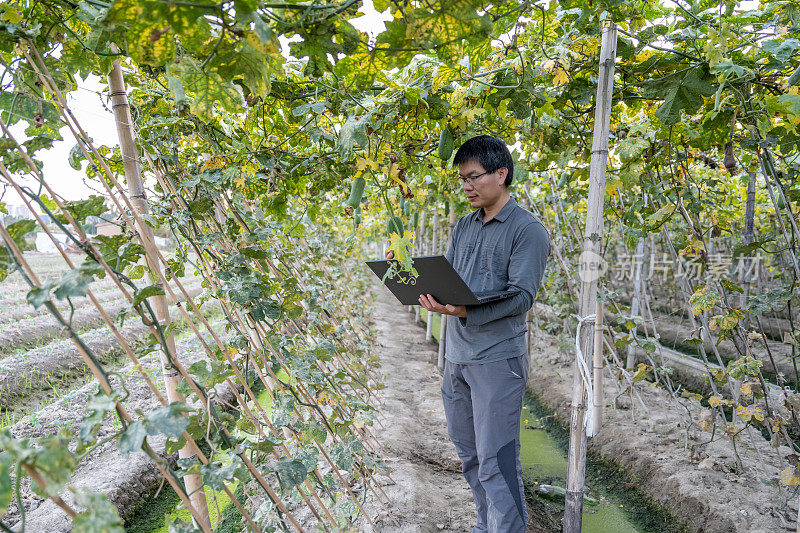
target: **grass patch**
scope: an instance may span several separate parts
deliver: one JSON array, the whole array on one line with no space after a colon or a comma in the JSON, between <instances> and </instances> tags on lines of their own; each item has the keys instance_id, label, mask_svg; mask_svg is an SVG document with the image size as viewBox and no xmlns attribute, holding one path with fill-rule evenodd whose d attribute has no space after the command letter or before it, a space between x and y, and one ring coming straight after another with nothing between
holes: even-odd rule
<instances>
[{"instance_id":1,"label":"grass patch","mask_svg":"<svg viewBox=\"0 0 800 533\"><path fill-rule=\"evenodd\" d=\"M135 509L125 517L125 532L130 533L168 533L168 524L178 518L186 522L191 522L190 512L183 508L179 497L169 485L165 485L156 498L146 497L141 500ZM215 491L205 485L205 490L212 527L217 532L232 533L242 531L241 521L242 515L224 491ZM250 386L259 402L269 414L271 410L270 397L261 381L257 380ZM244 492L240 482L227 485L239 501L243 502ZM227 465L230 458L224 453L216 455L216 459ZM198 442L201 449L208 456L211 450L205 442ZM277 374L280 379L289 379L282 371ZM213 503L216 496L216 505Z\"/></svg>"},{"instance_id":2,"label":"grass patch","mask_svg":"<svg viewBox=\"0 0 800 533\"><path fill-rule=\"evenodd\" d=\"M440 331L441 317L438 313L434 313L432 328L432 335L438 344L440 337ZM420 307L420 315L422 320L427 324L427 320L428 312L426 309Z\"/></svg>"},{"instance_id":3,"label":"grass patch","mask_svg":"<svg viewBox=\"0 0 800 533\"><path fill-rule=\"evenodd\" d=\"M592 450L587 450L586 485L595 488L599 488L625 504L626 512L631 521L644 532L660 533L666 531L681 533L689 532L687 527L668 511L659 505L637 487L639 480L632 476L615 463L605 459ZM569 442L569 430L560 423L551 409L533 391L527 389L524 402L531 414L541 419L541 424L563 451L567 454Z\"/></svg>"}]
</instances>

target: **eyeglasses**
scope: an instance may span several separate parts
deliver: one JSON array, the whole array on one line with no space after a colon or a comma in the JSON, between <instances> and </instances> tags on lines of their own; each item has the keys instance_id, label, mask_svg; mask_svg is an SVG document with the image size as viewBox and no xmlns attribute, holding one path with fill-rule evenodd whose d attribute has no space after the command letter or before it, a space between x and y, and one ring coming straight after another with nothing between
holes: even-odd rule
<instances>
[{"instance_id":1,"label":"eyeglasses","mask_svg":"<svg viewBox=\"0 0 800 533\"><path fill-rule=\"evenodd\" d=\"M479 178L486 174L490 174L493 172L486 171L480 174L468 177L464 177L459 174L457 178L461 181L462 185L470 184L471 185Z\"/></svg>"}]
</instances>

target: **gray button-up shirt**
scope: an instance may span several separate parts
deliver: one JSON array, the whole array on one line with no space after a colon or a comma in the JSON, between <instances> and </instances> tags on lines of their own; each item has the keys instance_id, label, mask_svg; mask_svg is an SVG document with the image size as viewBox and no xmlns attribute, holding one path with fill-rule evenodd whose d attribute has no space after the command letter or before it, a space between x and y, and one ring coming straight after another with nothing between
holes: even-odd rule
<instances>
[{"instance_id":1,"label":"gray button-up shirt","mask_svg":"<svg viewBox=\"0 0 800 533\"><path fill-rule=\"evenodd\" d=\"M446 358L451 362L464 364L487 363L519 356L526 353L525 334L526 330L525 315L532 305L542 279L550 250L550 238L548 232L539 219L511 198L491 220L483 223L483 208L461 217L454 228L446 258L474 292L512 288L521 289L515 296L499 301L467 307L467 319L447 315L446 344Z\"/></svg>"}]
</instances>

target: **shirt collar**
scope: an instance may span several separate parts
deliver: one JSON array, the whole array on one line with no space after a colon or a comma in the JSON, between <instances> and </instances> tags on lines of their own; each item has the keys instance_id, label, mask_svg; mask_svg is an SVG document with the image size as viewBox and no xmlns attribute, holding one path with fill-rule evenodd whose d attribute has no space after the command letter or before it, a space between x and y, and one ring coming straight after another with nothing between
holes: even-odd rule
<instances>
[{"instance_id":1,"label":"shirt collar","mask_svg":"<svg viewBox=\"0 0 800 533\"><path fill-rule=\"evenodd\" d=\"M517 205L517 203L512 196L510 197L506 204L500 210L491 220L496 220L499 222L504 222L510 215L513 210ZM476 221L482 222L484 212L483 208L479 208L472 213L472 219Z\"/></svg>"}]
</instances>

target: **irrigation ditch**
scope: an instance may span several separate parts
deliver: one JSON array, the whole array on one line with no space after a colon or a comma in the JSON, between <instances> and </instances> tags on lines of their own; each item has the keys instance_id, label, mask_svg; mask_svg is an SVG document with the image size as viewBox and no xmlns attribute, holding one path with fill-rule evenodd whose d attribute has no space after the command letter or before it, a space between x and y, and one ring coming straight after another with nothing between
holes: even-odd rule
<instances>
[{"instance_id":1,"label":"irrigation ditch","mask_svg":"<svg viewBox=\"0 0 800 533\"><path fill-rule=\"evenodd\" d=\"M696 424L686 424L686 418L702 423L711 419L710 411L687 398L673 395L650 377L624 387L607 371L604 375L605 402L603 428L588 443L587 483L589 500L584 505L584 531L639 531L742 532L795 531L797 499L792 491L785 490L777 500L773 483L791 459L792 450L786 446L772 447L757 430L748 426L735 446L730 439L712 438L725 430L711 423L706 431ZM562 493L565 468L574 355L574 345L564 341L575 332L549 333L564 323L549 306L537 303L531 328L531 369L525 403L522 457L528 503L532 511L546 515L542 522L559 531L563 504ZM707 369L698 355L660 346L654 355L637 348L637 361L647 362L649 357L664 357L664 367L674 366L673 382L690 396L711 387ZM675 337L688 338L692 332L678 322L666 318L656 321ZM737 358L730 346L723 345L724 362ZM439 319L435 316L432 331L433 340L438 343ZM767 386L775 401L779 398L779 387L773 383ZM786 357L787 347L776 345L774 351ZM428 314L422 310L419 323L425 326ZM604 503L617 507L613 514ZM746 472L757 472L755 479Z\"/></svg>"}]
</instances>

